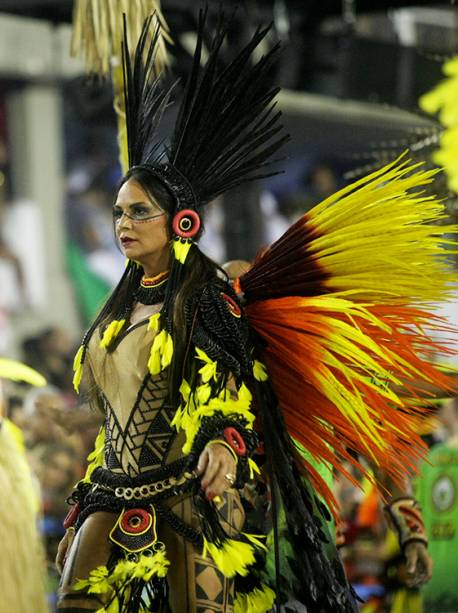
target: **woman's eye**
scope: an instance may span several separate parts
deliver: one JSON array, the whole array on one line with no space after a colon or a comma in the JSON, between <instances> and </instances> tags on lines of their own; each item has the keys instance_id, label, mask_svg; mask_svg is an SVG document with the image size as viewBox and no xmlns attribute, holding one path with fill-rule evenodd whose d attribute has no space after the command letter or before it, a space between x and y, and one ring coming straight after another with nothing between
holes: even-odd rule
<instances>
[{"instance_id":1,"label":"woman's eye","mask_svg":"<svg viewBox=\"0 0 458 613\"><path fill-rule=\"evenodd\" d=\"M151 214L151 213L147 208L140 206L135 206L137 207L133 207L132 212L133 216L137 218L145 217Z\"/></svg>"},{"instance_id":2,"label":"woman's eye","mask_svg":"<svg viewBox=\"0 0 458 613\"><path fill-rule=\"evenodd\" d=\"M113 217L115 220L119 220L122 216L123 212L121 209L113 209Z\"/></svg>"}]
</instances>

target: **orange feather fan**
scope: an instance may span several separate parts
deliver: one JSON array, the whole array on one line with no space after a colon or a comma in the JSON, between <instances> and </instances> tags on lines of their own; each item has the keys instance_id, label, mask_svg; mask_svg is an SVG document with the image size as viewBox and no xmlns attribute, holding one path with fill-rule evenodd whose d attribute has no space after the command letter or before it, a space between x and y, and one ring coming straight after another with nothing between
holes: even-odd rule
<instances>
[{"instance_id":1,"label":"orange feather fan","mask_svg":"<svg viewBox=\"0 0 458 613\"><path fill-rule=\"evenodd\" d=\"M433 340L436 331L456 333L432 313L432 304L450 298L457 278L447 260L446 233L457 232L458 227L436 224L445 217L443 204L415 188L431 183L434 171L424 171L406 161L396 161L339 192L307 213L276 242L259 256L249 271L237 281L246 298L246 314L263 343L263 356L290 435L317 461L342 470L342 460L346 459L363 470L356 455L361 454L386 471L399 482L422 454L424 447L418 433L418 424L425 412L421 400L426 387L450 393L457 389L454 379L444 374L432 360L453 353L446 343ZM301 456L302 464L317 490L334 511L335 501L328 487L310 462Z\"/></svg>"}]
</instances>

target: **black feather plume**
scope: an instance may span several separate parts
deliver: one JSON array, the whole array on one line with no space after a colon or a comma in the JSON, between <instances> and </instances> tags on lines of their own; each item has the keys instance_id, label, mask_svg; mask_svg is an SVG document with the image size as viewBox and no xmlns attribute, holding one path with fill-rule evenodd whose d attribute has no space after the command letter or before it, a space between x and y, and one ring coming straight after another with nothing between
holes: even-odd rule
<instances>
[{"instance_id":1,"label":"black feather plume","mask_svg":"<svg viewBox=\"0 0 458 613\"><path fill-rule=\"evenodd\" d=\"M126 20L124 15L123 63L124 83L124 95L129 167L143 164L152 165L159 163L162 155L161 147L162 143L157 139L157 131L165 109L169 103L174 86L167 89L163 88L160 76L154 76L154 60L160 33L160 26L157 25L148 48L147 49L148 33L152 21L153 15L145 21L140 38L136 47L133 64L129 51L126 27Z\"/></svg>"},{"instance_id":2,"label":"black feather plume","mask_svg":"<svg viewBox=\"0 0 458 613\"><path fill-rule=\"evenodd\" d=\"M167 181L167 176L159 171L165 164L179 182L180 176L191 188L198 206L241 183L277 174L269 166L269 159L290 137L282 133L281 116L274 101L279 89L269 85L269 74L279 49L278 44L256 62L252 60L253 53L268 33L270 26L257 29L248 44L225 66L221 59L221 51L232 21L222 15L208 46L208 58L202 66L203 41L206 37L207 9L199 12L197 39L192 68L183 93L174 130L169 143L165 148L157 139L157 129L165 109L169 103L174 86L165 89L161 79L153 76L153 62L160 29L155 30L149 49L147 44L151 18L146 21L132 63L130 59L127 40L125 35L123 59L124 66L126 118L130 167L137 165L149 166Z\"/></svg>"}]
</instances>

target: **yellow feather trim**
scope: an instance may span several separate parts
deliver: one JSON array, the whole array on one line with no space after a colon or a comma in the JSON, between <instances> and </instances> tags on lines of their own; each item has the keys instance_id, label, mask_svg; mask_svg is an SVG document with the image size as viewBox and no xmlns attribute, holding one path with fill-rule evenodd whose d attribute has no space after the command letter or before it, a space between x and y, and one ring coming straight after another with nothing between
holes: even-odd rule
<instances>
[{"instance_id":1,"label":"yellow feather trim","mask_svg":"<svg viewBox=\"0 0 458 613\"><path fill-rule=\"evenodd\" d=\"M217 363L209 358L207 354L202 350L196 347L196 353L197 357L200 361L204 362L204 366L199 370L203 383L208 383L212 379L216 381L217 367Z\"/></svg>"},{"instance_id":2,"label":"yellow feather trim","mask_svg":"<svg viewBox=\"0 0 458 613\"><path fill-rule=\"evenodd\" d=\"M250 472L250 479L254 478L256 474L261 474L261 472L257 464L253 459L249 458L248 461L248 465Z\"/></svg>"},{"instance_id":3,"label":"yellow feather trim","mask_svg":"<svg viewBox=\"0 0 458 613\"><path fill-rule=\"evenodd\" d=\"M99 346L104 349L107 349L111 344L117 337L123 328L127 320L123 319L121 320L113 320L107 327L104 332L101 340Z\"/></svg>"},{"instance_id":4,"label":"yellow feather trim","mask_svg":"<svg viewBox=\"0 0 458 613\"><path fill-rule=\"evenodd\" d=\"M75 584L75 590L87 589L88 593L99 594L107 594L111 595L125 587L132 581L136 579L140 579L145 582L150 581L152 577L156 576L161 578L166 577L170 563L166 556L165 551L159 550L152 555L140 555L136 561L125 559L119 560L111 572L104 566L100 566L90 572L88 579L80 580ZM102 608L97 611L106 612L113 610L110 608Z\"/></svg>"},{"instance_id":5,"label":"yellow feather trim","mask_svg":"<svg viewBox=\"0 0 458 613\"><path fill-rule=\"evenodd\" d=\"M42 387L46 385L46 380L40 373L28 366L18 361L5 358L0 358L0 378L10 379L16 381L23 381L33 386Z\"/></svg>"},{"instance_id":6,"label":"yellow feather trim","mask_svg":"<svg viewBox=\"0 0 458 613\"><path fill-rule=\"evenodd\" d=\"M262 535L258 535L246 533L242 532L243 536L249 540L254 546L265 551L269 551L268 550L267 546L263 543L261 539L267 539L266 535L260 534Z\"/></svg>"},{"instance_id":7,"label":"yellow feather trim","mask_svg":"<svg viewBox=\"0 0 458 613\"><path fill-rule=\"evenodd\" d=\"M78 349L73 362L73 369L74 373L73 380L73 384L74 388L77 393L79 392L79 387L81 382L83 371L83 363L82 359L83 357L83 353L85 349L83 345Z\"/></svg>"},{"instance_id":8,"label":"yellow feather trim","mask_svg":"<svg viewBox=\"0 0 458 613\"><path fill-rule=\"evenodd\" d=\"M159 328L159 323L160 313L156 313L152 315L149 317L148 330L155 332L158 332Z\"/></svg>"},{"instance_id":9,"label":"yellow feather trim","mask_svg":"<svg viewBox=\"0 0 458 613\"><path fill-rule=\"evenodd\" d=\"M209 542L204 537L204 545L202 555L204 558L208 554L213 560L216 566L225 577L232 578L237 574L241 576L246 576L249 571L249 566L255 563L254 548L252 545L231 539L227 539L219 546Z\"/></svg>"},{"instance_id":10,"label":"yellow feather trim","mask_svg":"<svg viewBox=\"0 0 458 613\"><path fill-rule=\"evenodd\" d=\"M203 384L205 385L198 386L196 390L198 404L205 404L209 401L211 394L211 386L207 384Z\"/></svg>"},{"instance_id":11,"label":"yellow feather trim","mask_svg":"<svg viewBox=\"0 0 458 613\"><path fill-rule=\"evenodd\" d=\"M275 601L275 592L268 586L263 584L261 589L257 588L246 594L238 592L234 604L234 613L266 613L272 609Z\"/></svg>"},{"instance_id":12,"label":"yellow feather trim","mask_svg":"<svg viewBox=\"0 0 458 613\"><path fill-rule=\"evenodd\" d=\"M87 460L89 463L84 477L82 482L90 483L90 478L92 473L96 467L103 466L104 459L105 441L105 427L101 426L100 428L94 444L94 450L88 455Z\"/></svg>"},{"instance_id":13,"label":"yellow feather trim","mask_svg":"<svg viewBox=\"0 0 458 613\"><path fill-rule=\"evenodd\" d=\"M148 369L153 376L158 374L170 365L173 355L173 341L171 335L164 329L157 333L152 345L148 365Z\"/></svg>"},{"instance_id":14,"label":"yellow feather trim","mask_svg":"<svg viewBox=\"0 0 458 613\"><path fill-rule=\"evenodd\" d=\"M189 251L193 241L187 240L183 241L183 240L179 238L175 238L172 243L174 255L177 260L182 264L184 264L186 260Z\"/></svg>"},{"instance_id":15,"label":"yellow feather trim","mask_svg":"<svg viewBox=\"0 0 458 613\"><path fill-rule=\"evenodd\" d=\"M74 589L78 590L87 589L88 594L111 594L113 590L108 579L109 573L107 566L99 566L91 571L87 580L80 580L75 584Z\"/></svg>"},{"instance_id":16,"label":"yellow feather trim","mask_svg":"<svg viewBox=\"0 0 458 613\"><path fill-rule=\"evenodd\" d=\"M253 364L253 375L256 380L262 382L266 381L268 378L268 376L265 365L261 362L259 360L255 360Z\"/></svg>"},{"instance_id":17,"label":"yellow feather trim","mask_svg":"<svg viewBox=\"0 0 458 613\"><path fill-rule=\"evenodd\" d=\"M195 436L200 429L202 418L211 416L220 411L224 415L231 415L238 414L244 417L248 423L247 427L251 428L255 420L255 416L250 410L252 398L251 394L246 386L242 385L238 392L238 396L233 398L229 390L223 390L219 397L211 398L205 403L199 402L199 390L194 396L190 396L188 383L182 389L182 396L185 403L178 410L171 423L179 430L184 430L186 435L186 441L183 447L183 453L190 453Z\"/></svg>"}]
</instances>

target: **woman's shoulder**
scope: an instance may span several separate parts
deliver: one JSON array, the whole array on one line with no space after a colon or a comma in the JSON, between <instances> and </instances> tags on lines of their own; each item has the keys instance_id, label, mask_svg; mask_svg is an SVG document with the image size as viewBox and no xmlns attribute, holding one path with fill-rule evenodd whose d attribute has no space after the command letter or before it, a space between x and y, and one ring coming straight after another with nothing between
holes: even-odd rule
<instances>
[{"instance_id":1,"label":"woman's shoulder","mask_svg":"<svg viewBox=\"0 0 458 613\"><path fill-rule=\"evenodd\" d=\"M248 322L239 299L228 281L219 277L215 277L202 285L192 293L186 307L186 317L188 326L192 333L192 340L195 345L206 353L209 357L228 369L237 376L251 371L252 365L252 346Z\"/></svg>"}]
</instances>

